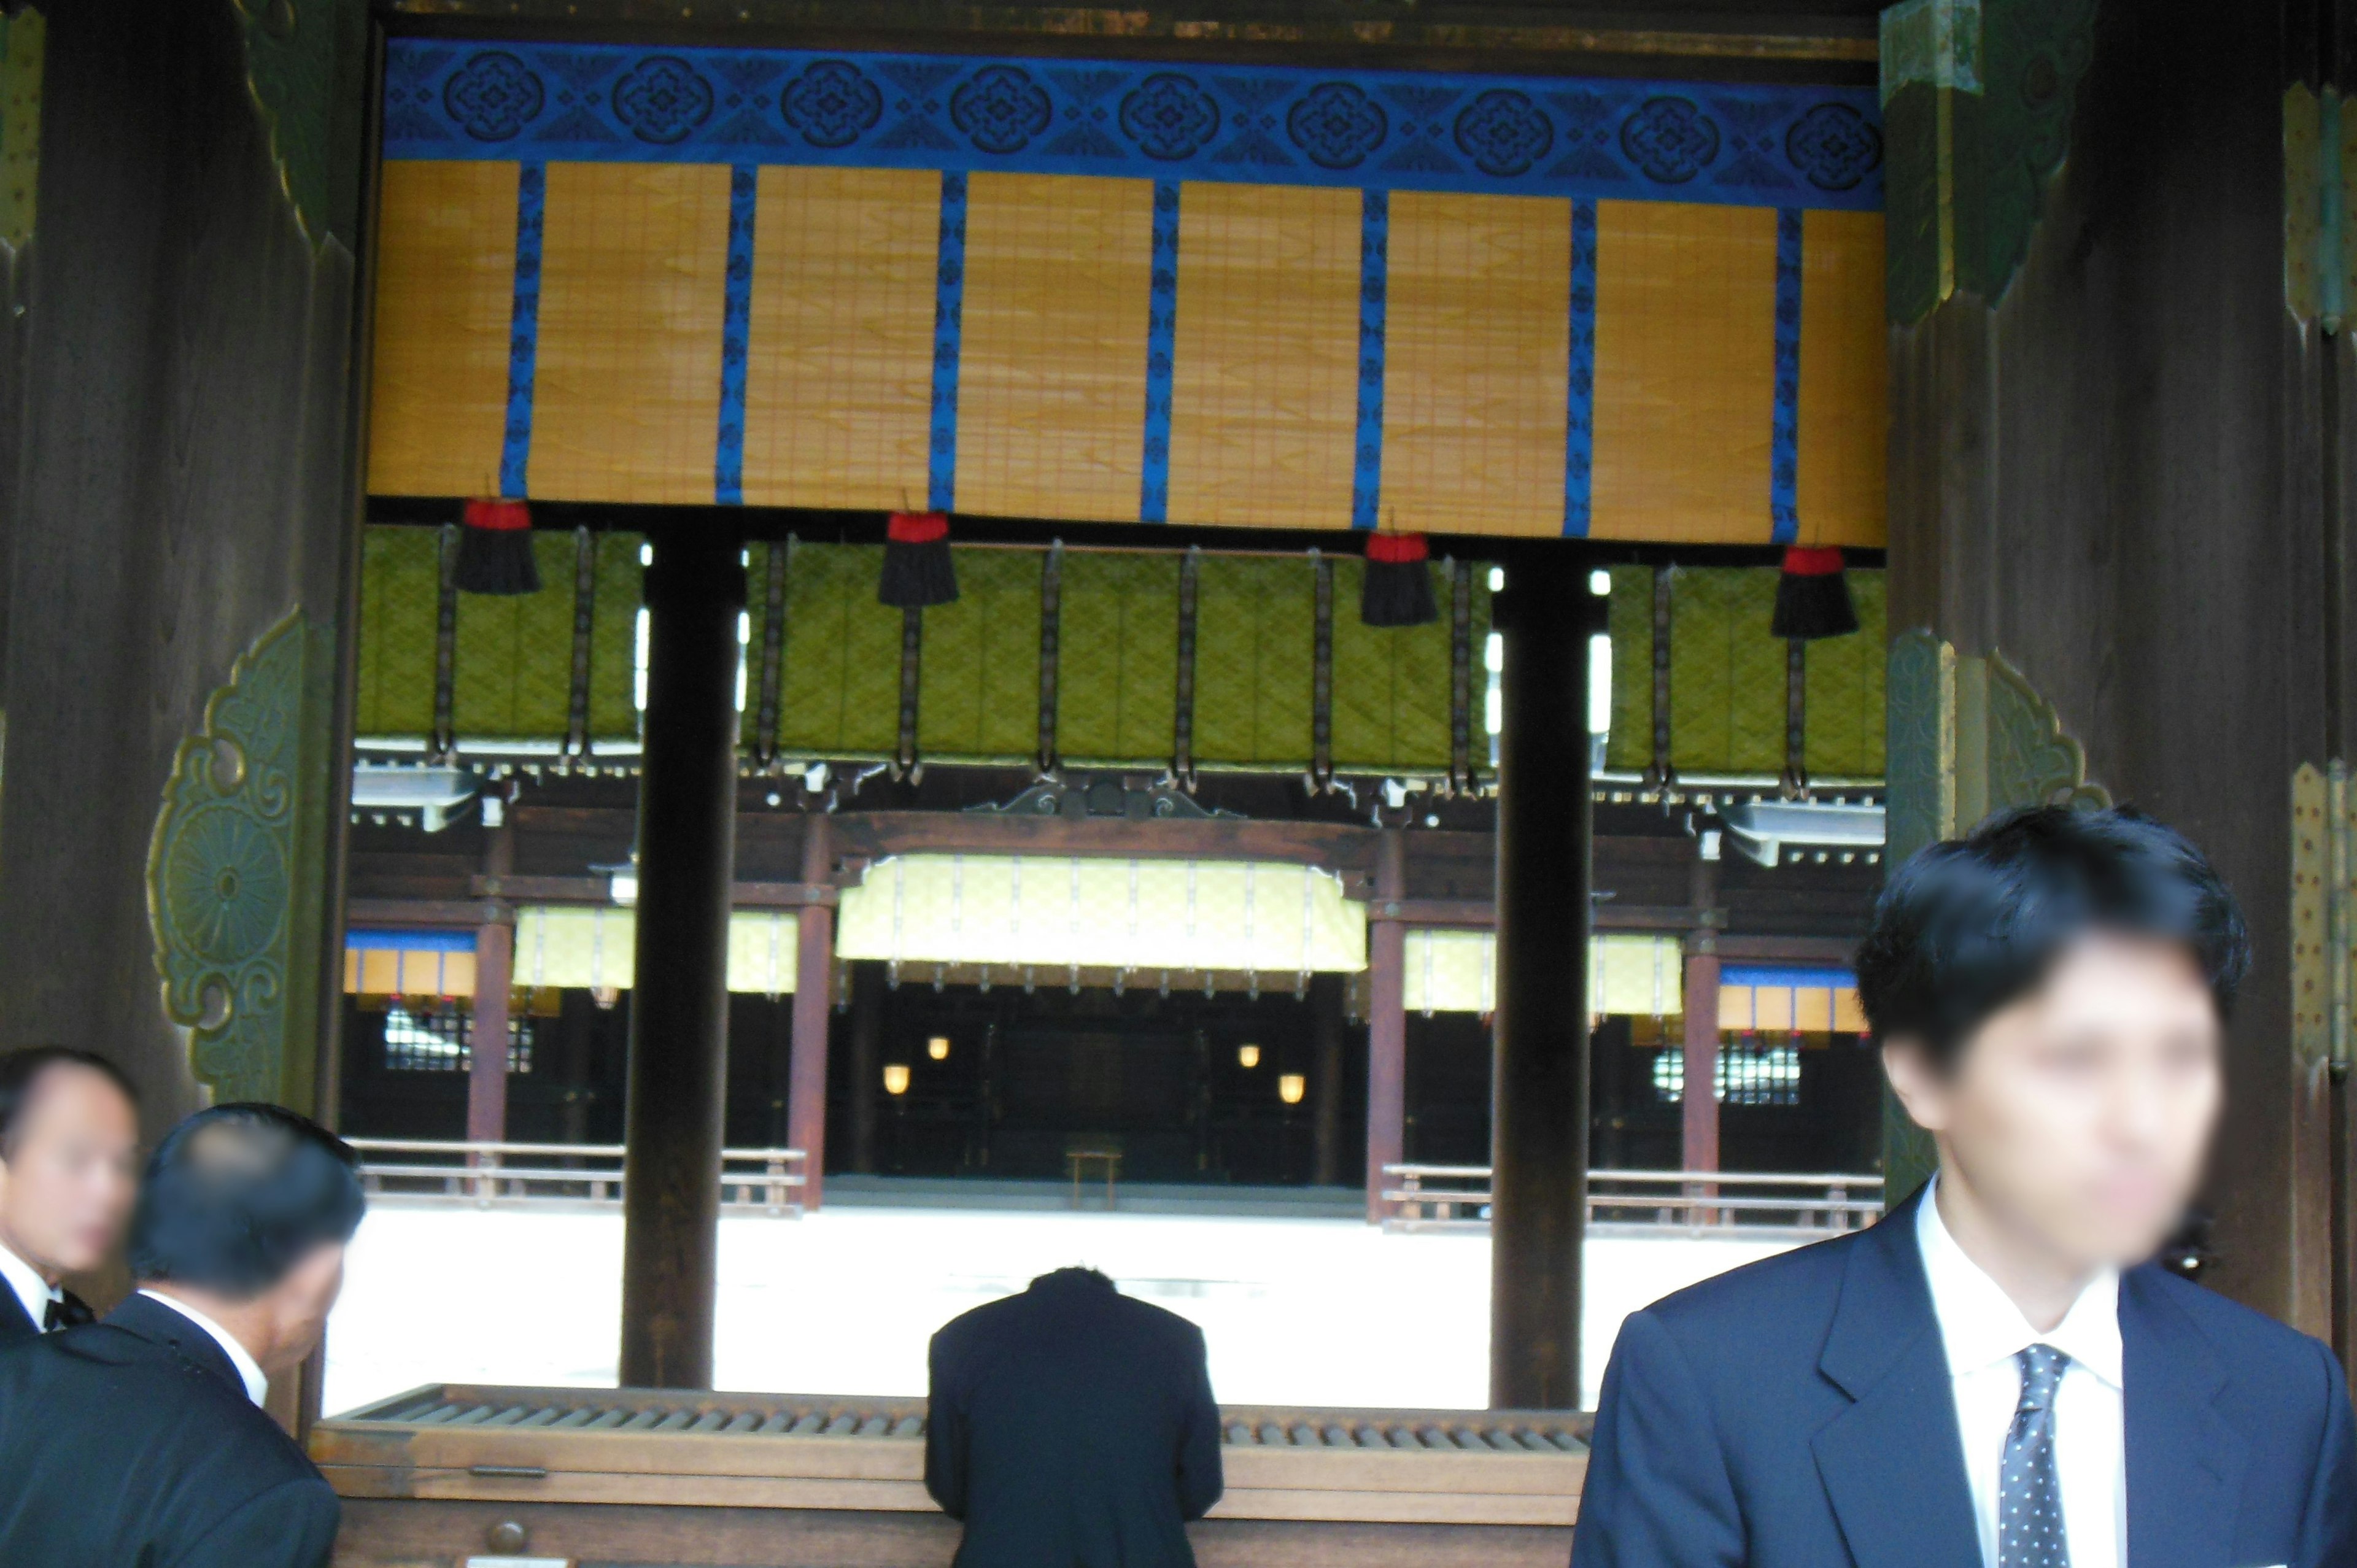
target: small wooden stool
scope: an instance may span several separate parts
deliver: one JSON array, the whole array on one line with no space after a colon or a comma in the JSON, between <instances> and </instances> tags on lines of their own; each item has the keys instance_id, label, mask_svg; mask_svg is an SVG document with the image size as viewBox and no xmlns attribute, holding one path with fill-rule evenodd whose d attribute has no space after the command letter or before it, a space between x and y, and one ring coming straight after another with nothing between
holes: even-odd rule
<instances>
[{"instance_id":1,"label":"small wooden stool","mask_svg":"<svg viewBox=\"0 0 2357 1568\"><path fill-rule=\"evenodd\" d=\"M1123 1151L1118 1140L1096 1140L1067 1145L1065 1154L1071 1174L1073 1208L1082 1208L1082 1183L1083 1168L1088 1162L1102 1162L1103 1167L1108 1211L1115 1206L1115 1185Z\"/></svg>"}]
</instances>

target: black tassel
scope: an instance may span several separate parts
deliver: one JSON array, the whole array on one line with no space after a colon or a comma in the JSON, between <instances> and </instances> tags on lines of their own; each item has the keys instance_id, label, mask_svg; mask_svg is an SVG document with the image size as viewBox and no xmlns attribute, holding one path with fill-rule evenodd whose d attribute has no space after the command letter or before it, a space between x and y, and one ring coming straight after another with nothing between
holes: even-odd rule
<instances>
[{"instance_id":1,"label":"black tassel","mask_svg":"<svg viewBox=\"0 0 2357 1568\"><path fill-rule=\"evenodd\" d=\"M959 595L948 537L948 516L945 512L895 513L889 514L883 567L878 586L878 602L897 608L917 608L955 602Z\"/></svg>"},{"instance_id":2,"label":"black tassel","mask_svg":"<svg viewBox=\"0 0 2357 1568\"><path fill-rule=\"evenodd\" d=\"M461 592L515 597L537 593L542 586L533 553L528 509L522 501L477 499L467 502L451 580Z\"/></svg>"},{"instance_id":3,"label":"black tassel","mask_svg":"<svg viewBox=\"0 0 2357 1568\"><path fill-rule=\"evenodd\" d=\"M1794 547L1786 551L1771 622L1771 635L1779 639L1808 640L1849 635L1860 628L1846 584L1842 552L1837 548L1812 549Z\"/></svg>"},{"instance_id":4,"label":"black tassel","mask_svg":"<svg viewBox=\"0 0 2357 1568\"><path fill-rule=\"evenodd\" d=\"M1397 628L1430 624L1439 618L1429 569L1427 539L1424 534L1377 534L1368 538L1361 607L1362 623L1372 628Z\"/></svg>"}]
</instances>

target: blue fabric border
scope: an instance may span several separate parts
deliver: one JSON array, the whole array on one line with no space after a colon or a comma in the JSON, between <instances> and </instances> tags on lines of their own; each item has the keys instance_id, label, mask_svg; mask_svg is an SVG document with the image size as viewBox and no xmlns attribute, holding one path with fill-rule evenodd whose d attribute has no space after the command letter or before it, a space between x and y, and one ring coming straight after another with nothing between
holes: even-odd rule
<instances>
[{"instance_id":1,"label":"blue fabric border","mask_svg":"<svg viewBox=\"0 0 2357 1568\"><path fill-rule=\"evenodd\" d=\"M1884 136L1876 89L1780 84L1697 83L1121 61L396 38L388 44L383 149L387 158L808 165L1017 172L1876 210L1883 207Z\"/></svg>"},{"instance_id":2,"label":"blue fabric border","mask_svg":"<svg viewBox=\"0 0 2357 1568\"><path fill-rule=\"evenodd\" d=\"M1360 531L1378 528L1384 394L1388 249L1388 191L1369 188L1362 197L1361 267L1359 374L1351 526Z\"/></svg>"},{"instance_id":3,"label":"blue fabric border","mask_svg":"<svg viewBox=\"0 0 2357 1568\"><path fill-rule=\"evenodd\" d=\"M1781 988L1798 990L1852 989L1858 983L1852 971L1823 967L1792 967L1729 964L1722 967L1720 973L1721 985Z\"/></svg>"},{"instance_id":4,"label":"blue fabric border","mask_svg":"<svg viewBox=\"0 0 2357 1568\"><path fill-rule=\"evenodd\" d=\"M1178 181L1163 180L1154 187L1146 371L1140 521L1150 523L1167 522L1168 511L1178 285L1180 188Z\"/></svg>"},{"instance_id":5,"label":"blue fabric border","mask_svg":"<svg viewBox=\"0 0 2357 1568\"><path fill-rule=\"evenodd\" d=\"M725 285L720 395L716 464L716 499L720 504L741 504L752 283L758 198L758 167L741 165L732 170L727 256Z\"/></svg>"},{"instance_id":6,"label":"blue fabric border","mask_svg":"<svg viewBox=\"0 0 2357 1568\"><path fill-rule=\"evenodd\" d=\"M942 174L937 263L933 378L931 394L928 507L943 512L953 509L967 201L967 177L963 172Z\"/></svg>"},{"instance_id":7,"label":"blue fabric border","mask_svg":"<svg viewBox=\"0 0 2357 1568\"><path fill-rule=\"evenodd\" d=\"M345 946L348 950L387 950L473 952L478 948L474 931L419 929L356 929L346 931Z\"/></svg>"},{"instance_id":8,"label":"blue fabric border","mask_svg":"<svg viewBox=\"0 0 2357 1568\"><path fill-rule=\"evenodd\" d=\"M1590 532L1597 304L1598 214L1595 201L1581 199L1573 202L1569 305L1564 536L1584 539Z\"/></svg>"},{"instance_id":9,"label":"blue fabric border","mask_svg":"<svg viewBox=\"0 0 2357 1568\"><path fill-rule=\"evenodd\" d=\"M1770 492L1771 541L1788 545L1798 540L1797 485L1803 290L1803 221L1802 211L1787 208L1778 212L1778 233Z\"/></svg>"},{"instance_id":10,"label":"blue fabric border","mask_svg":"<svg viewBox=\"0 0 2357 1568\"><path fill-rule=\"evenodd\" d=\"M538 316L545 198L545 167L538 163L527 163L519 170L519 191L511 307L508 402L500 463L500 493L505 499L524 499L528 492L528 467L533 420Z\"/></svg>"}]
</instances>

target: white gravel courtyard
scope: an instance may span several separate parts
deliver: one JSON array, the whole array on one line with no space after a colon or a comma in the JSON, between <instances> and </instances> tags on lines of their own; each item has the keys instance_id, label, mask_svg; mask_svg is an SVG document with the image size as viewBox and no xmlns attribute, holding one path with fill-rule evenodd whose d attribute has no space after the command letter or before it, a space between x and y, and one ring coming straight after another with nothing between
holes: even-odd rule
<instances>
[{"instance_id":1,"label":"white gravel courtyard","mask_svg":"<svg viewBox=\"0 0 2357 1568\"><path fill-rule=\"evenodd\" d=\"M1204 1327L1217 1396L1231 1403L1476 1408L1486 1402L1490 1243L1483 1233L1387 1233L1354 1220L842 1206L800 1220L751 1217L723 1219L716 1382L728 1390L921 1395L928 1337L947 1319L1065 1263L1094 1264L1127 1292L1179 1313ZM330 1326L325 1407L334 1412L435 1380L611 1387L616 1380L622 1225L619 1214L382 1205L371 1212L351 1251L348 1286ZM1786 1248L1790 1240L1686 1237L1603 1236L1588 1241L1584 1348L1587 1405L1592 1406L1610 1343L1625 1314L1684 1284Z\"/></svg>"}]
</instances>

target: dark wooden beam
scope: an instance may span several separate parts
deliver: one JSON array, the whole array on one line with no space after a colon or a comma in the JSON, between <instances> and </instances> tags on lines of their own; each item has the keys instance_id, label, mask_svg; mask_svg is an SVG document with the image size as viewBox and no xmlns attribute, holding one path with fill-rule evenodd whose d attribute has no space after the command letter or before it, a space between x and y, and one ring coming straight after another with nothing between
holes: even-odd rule
<instances>
[{"instance_id":1,"label":"dark wooden beam","mask_svg":"<svg viewBox=\"0 0 2357 1568\"><path fill-rule=\"evenodd\" d=\"M1587 566L1567 552L1532 553L1512 564L1496 615L1503 634L1501 755L1497 816L1497 1013L1493 1028L1493 1173L1491 1401L1498 1408L1577 1408L1581 1396L1580 1340L1588 1091L1589 740L1587 726Z\"/></svg>"},{"instance_id":2,"label":"dark wooden beam","mask_svg":"<svg viewBox=\"0 0 2357 1568\"><path fill-rule=\"evenodd\" d=\"M512 923L512 908L497 899L423 899L358 897L347 901L346 926L355 928L469 929L503 920Z\"/></svg>"},{"instance_id":3,"label":"dark wooden beam","mask_svg":"<svg viewBox=\"0 0 2357 1568\"><path fill-rule=\"evenodd\" d=\"M738 0L722 8L696 0L388 0L385 7L408 29L467 35L524 26L539 36L695 41L837 48L912 48L1233 61L1358 64L1395 69L1510 70L1521 74L1663 72L1706 79L1873 80L1878 52L1871 0L1660 0L1645 7L1503 4L1407 8L1361 0L1211 0L1126 8L955 0Z\"/></svg>"},{"instance_id":4,"label":"dark wooden beam","mask_svg":"<svg viewBox=\"0 0 2357 1568\"><path fill-rule=\"evenodd\" d=\"M628 1387L712 1387L727 1019L726 960L737 781L735 686L737 618L746 599L738 542L726 531L681 529L657 537L644 588L651 618L644 756L640 787L639 892L626 1124L620 1381Z\"/></svg>"},{"instance_id":5,"label":"dark wooden beam","mask_svg":"<svg viewBox=\"0 0 2357 1568\"><path fill-rule=\"evenodd\" d=\"M598 876L489 875L473 877L470 887L479 897L521 903L604 906L613 902L610 878ZM733 882L730 886L730 900L735 908L800 908L807 906L834 907L839 902L840 889L830 884L805 882Z\"/></svg>"}]
</instances>

